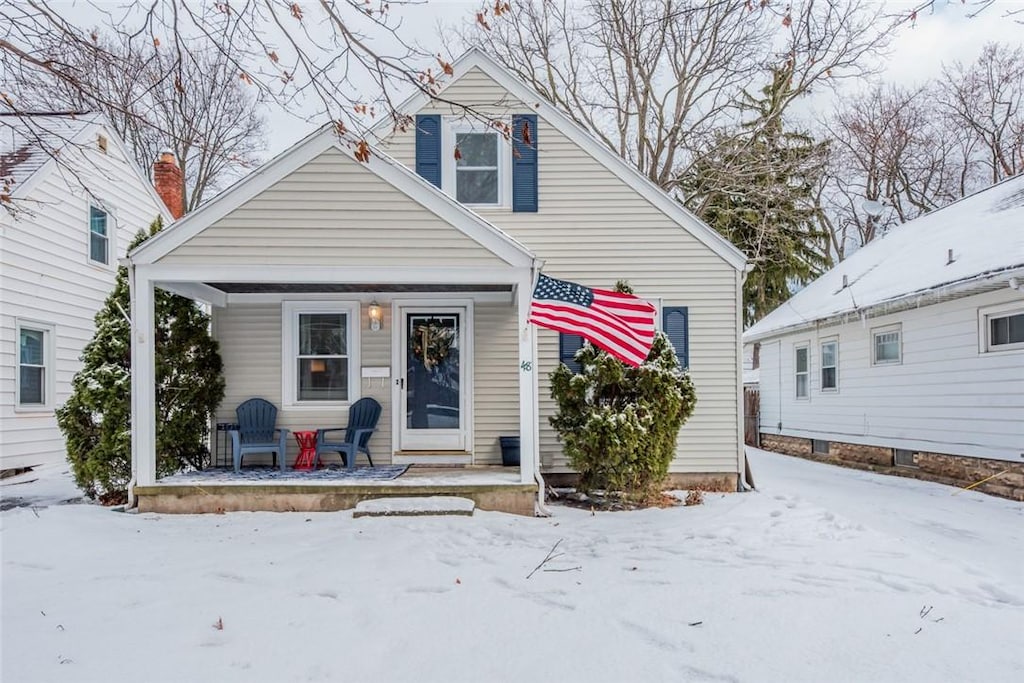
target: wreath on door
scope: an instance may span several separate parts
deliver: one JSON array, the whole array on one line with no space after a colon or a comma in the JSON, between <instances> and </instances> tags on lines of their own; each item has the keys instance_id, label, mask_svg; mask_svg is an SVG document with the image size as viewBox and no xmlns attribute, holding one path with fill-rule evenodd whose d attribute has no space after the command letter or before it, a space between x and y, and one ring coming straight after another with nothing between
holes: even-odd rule
<instances>
[{"instance_id":1,"label":"wreath on door","mask_svg":"<svg viewBox=\"0 0 1024 683\"><path fill-rule=\"evenodd\" d=\"M429 319L416 325L410 333L409 346L415 358L423 363L424 367L429 370L437 366L447 358L455 339L455 330L445 326L439 319Z\"/></svg>"}]
</instances>

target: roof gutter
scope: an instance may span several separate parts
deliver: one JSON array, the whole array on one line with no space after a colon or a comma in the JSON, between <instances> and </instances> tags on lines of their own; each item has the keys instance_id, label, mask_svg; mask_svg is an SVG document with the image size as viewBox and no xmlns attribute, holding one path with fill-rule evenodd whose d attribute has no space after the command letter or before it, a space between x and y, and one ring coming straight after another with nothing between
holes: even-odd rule
<instances>
[{"instance_id":1,"label":"roof gutter","mask_svg":"<svg viewBox=\"0 0 1024 683\"><path fill-rule=\"evenodd\" d=\"M992 271L959 281L909 293L863 307L778 328L754 335L746 334L743 338L744 343L756 342L812 328L839 325L856 320L883 316L928 305L959 299L968 296L998 290L1004 287L1013 287L1014 282L1020 283L1024 277L1024 263L996 271Z\"/></svg>"}]
</instances>

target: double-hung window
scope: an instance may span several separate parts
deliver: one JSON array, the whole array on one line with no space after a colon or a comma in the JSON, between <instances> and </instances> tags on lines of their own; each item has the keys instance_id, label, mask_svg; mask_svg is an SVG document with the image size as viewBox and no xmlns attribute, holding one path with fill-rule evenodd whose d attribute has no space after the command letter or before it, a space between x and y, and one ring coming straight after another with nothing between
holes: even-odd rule
<instances>
[{"instance_id":1,"label":"double-hung window","mask_svg":"<svg viewBox=\"0 0 1024 683\"><path fill-rule=\"evenodd\" d=\"M821 343L821 391L838 391L838 340L830 340Z\"/></svg>"},{"instance_id":2,"label":"double-hung window","mask_svg":"<svg viewBox=\"0 0 1024 683\"><path fill-rule=\"evenodd\" d=\"M44 409L50 406L53 392L53 327L49 325L18 321L17 326L18 353L17 360L17 404L19 408Z\"/></svg>"},{"instance_id":3,"label":"double-hung window","mask_svg":"<svg viewBox=\"0 0 1024 683\"><path fill-rule=\"evenodd\" d=\"M497 129L491 128L479 122L446 119L443 137L443 155L447 158L442 176L444 190L462 204L480 207L500 207L508 205L511 192L511 175L510 144Z\"/></svg>"},{"instance_id":4,"label":"double-hung window","mask_svg":"<svg viewBox=\"0 0 1024 683\"><path fill-rule=\"evenodd\" d=\"M319 405L348 403L356 399L359 386L358 371L358 336L359 314L358 304L342 304L323 302L286 302L283 306L283 350L286 360L283 376L283 394L287 405Z\"/></svg>"},{"instance_id":5,"label":"double-hung window","mask_svg":"<svg viewBox=\"0 0 1024 683\"><path fill-rule=\"evenodd\" d=\"M110 251L109 216L107 212L91 204L89 212L89 260L94 263L105 265L110 263Z\"/></svg>"},{"instance_id":6,"label":"double-hung window","mask_svg":"<svg viewBox=\"0 0 1024 683\"><path fill-rule=\"evenodd\" d=\"M872 330L872 365L900 364L901 360L901 329L900 324Z\"/></svg>"},{"instance_id":7,"label":"double-hung window","mask_svg":"<svg viewBox=\"0 0 1024 683\"><path fill-rule=\"evenodd\" d=\"M809 346L805 344L804 345L795 347L795 397L798 399L805 399L809 398Z\"/></svg>"}]
</instances>

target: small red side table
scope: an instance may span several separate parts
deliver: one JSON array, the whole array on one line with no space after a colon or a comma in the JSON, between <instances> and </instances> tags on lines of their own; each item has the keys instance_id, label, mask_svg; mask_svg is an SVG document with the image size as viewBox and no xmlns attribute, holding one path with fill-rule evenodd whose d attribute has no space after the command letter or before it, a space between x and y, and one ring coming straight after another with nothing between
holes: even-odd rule
<instances>
[{"instance_id":1,"label":"small red side table","mask_svg":"<svg viewBox=\"0 0 1024 683\"><path fill-rule=\"evenodd\" d=\"M300 450L299 454L293 466L293 469L300 470L311 470L315 468L317 431L295 431L294 435L299 446Z\"/></svg>"}]
</instances>

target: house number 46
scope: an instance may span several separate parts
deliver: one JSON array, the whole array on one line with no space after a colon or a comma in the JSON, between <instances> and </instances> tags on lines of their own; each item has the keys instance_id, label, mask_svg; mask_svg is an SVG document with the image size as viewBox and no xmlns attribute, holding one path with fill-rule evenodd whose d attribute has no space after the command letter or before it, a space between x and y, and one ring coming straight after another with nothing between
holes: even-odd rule
<instances>
[{"instance_id":1,"label":"house number 46","mask_svg":"<svg viewBox=\"0 0 1024 683\"><path fill-rule=\"evenodd\" d=\"M520 366L522 371L527 372L532 372L532 361L522 361Z\"/></svg>"}]
</instances>

